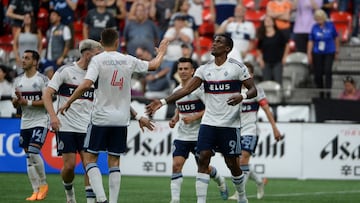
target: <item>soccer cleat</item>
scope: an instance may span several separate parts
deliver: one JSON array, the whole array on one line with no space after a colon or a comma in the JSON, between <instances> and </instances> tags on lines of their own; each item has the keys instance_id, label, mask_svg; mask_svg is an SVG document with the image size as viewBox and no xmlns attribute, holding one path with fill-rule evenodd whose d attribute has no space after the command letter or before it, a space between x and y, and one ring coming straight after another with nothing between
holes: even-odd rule
<instances>
[{"instance_id":1,"label":"soccer cleat","mask_svg":"<svg viewBox=\"0 0 360 203\"><path fill-rule=\"evenodd\" d=\"M178 200L171 200L170 203L180 203L180 201Z\"/></svg>"},{"instance_id":2,"label":"soccer cleat","mask_svg":"<svg viewBox=\"0 0 360 203\"><path fill-rule=\"evenodd\" d=\"M42 200L46 198L48 191L48 184L44 184L46 185L42 185L39 187L39 191L37 196L37 200Z\"/></svg>"},{"instance_id":3,"label":"soccer cleat","mask_svg":"<svg viewBox=\"0 0 360 203\"><path fill-rule=\"evenodd\" d=\"M264 195L264 188L268 181L267 178L263 178L262 182L261 184L257 184L257 199L262 199Z\"/></svg>"},{"instance_id":4,"label":"soccer cleat","mask_svg":"<svg viewBox=\"0 0 360 203\"><path fill-rule=\"evenodd\" d=\"M223 200L227 200L228 198L228 190L225 179L224 177L221 177L220 180L221 183L220 186L218 186L220 193L220 195Z\"/></svg>"},{"instance_id":5,"label":"soccer cleat","mask_svg":"<svg viewBox=\"0 0 360 203\"><path fill-rule=\"evenodd\" d=\"M235 191L235 193L233 195L228 198L228 200L238 200L239 195L237 191Z\"/></svg>"},{"instance_id":6,"label":"soccer cleat","mask_svg":"<svg viewBox=\"0 0 360 203\"><path fill-rule=\"evenodd\" d=\"M31 196L26 198L27 201L36 201L37 199L38 192L34 192Z\"/></svg>"}]
</instances>

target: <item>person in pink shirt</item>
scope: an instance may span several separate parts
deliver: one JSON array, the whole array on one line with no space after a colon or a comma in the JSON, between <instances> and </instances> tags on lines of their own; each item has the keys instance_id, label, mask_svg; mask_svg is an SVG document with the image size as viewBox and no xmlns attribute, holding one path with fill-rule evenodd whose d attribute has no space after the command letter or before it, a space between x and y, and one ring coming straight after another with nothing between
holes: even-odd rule
<instances>
[{"instance_id":1,"label":"person in pink shirt","mask_svg":"<svg viewBox=\"0 0 360 203\"><path fill-rule=\"evenodd\" d=\"M357 89L355 81L351 76L346 76L343 81L344 83L344 88L343 92L339 95L339 99L350 100L360 100L360 90Z\"/></svg>"}]
</instances>

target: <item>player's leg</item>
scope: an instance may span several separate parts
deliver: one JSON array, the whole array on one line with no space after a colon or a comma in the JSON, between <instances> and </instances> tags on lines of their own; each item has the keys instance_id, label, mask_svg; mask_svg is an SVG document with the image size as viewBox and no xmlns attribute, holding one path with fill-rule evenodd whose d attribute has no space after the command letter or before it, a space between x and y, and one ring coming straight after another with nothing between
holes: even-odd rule
<instances>
[{"instance_id":1,"label":"player's leg","mask_svg":"<svg viewBox=\"0 0 360 203\"><path fill-rule=\"evenodd\" d=\"M202 203L206 202L206 199L208 186L210 179L210 175L209 165L211 157L213 154L213 149L215 148L217 140L216 141L217 134L216 127L212 126L204 125L200 125L198 140L197 144L198 164L198 172L196 178L196 187L197 203Z\"/></svg>"},{"instance_id":2,"label":"player's leg","mask_svg":"<svg viewBox=\"0 0 360 203\"><path fill-rule=\"evenodd\" d=\"M127 127L109 127L107 132L106 135L106 139L108 154L109 176L109 203L117 203L118 201L120 190L121 181L120 162L120 156L121 154L126 152L127 148Z\"/></svg>"},{"instance_id":3,"label":"player's leg","mask_svg":"<svg viewBox=\"0 0 360 203\"><path fill-rule=\"evenodd\" d=\"M37 200L42 200L46 198L48 191L48 185L46 179L46 175L45 171L44 162L40 154L40 152L41 148L45 141L48 132L47 128L41 127L34 127L36 128L32 128L32 136L30 140L29 148L28 149L30 160L35 169L36 172L38 177L39 185L39 191L37 195Z\"/></svg>"},{"instance_id":4,"label":"player's leg","mask_svg":"<svg viewBox=\"0 0 360 203\"><path fill-rule=\"evenodd\" d=\"M222 128L219 134L223 136L218 136L219 142L220 143L219 148L220 152L223 154L226 164L230 171L232 175L232 181L239 196L239 203L248 203L246 196L245 189L245 175L240 168L238 160L238 156L241 154L240 131L238 128Z\"/></svg>"},{"instance_id":5,"label":"player's leg","mask_svg":"<svg viewBox=\"0 0 360 203\"><path fill-rule=\"evenodd\" d=\"M89 177L86 172L84 175L85 194L86 196L86 203L96 203L96 196L90 184ZM83 163L84 170L86 171L84 163L84 151L81 151L80 154L81 159Z\"/></svg>"},{"instance_id":6,"label":"player's leg","mask_svg":"<svg viewBox=\"0 0 360 203\"><path fill-rule=\"evenodd\" d=\"M228 190L226 182L224 177L220 175L216 168L213 166L209 166L210 174L210 178L211 178L217 183L220 193L220 195L223 200L227 200L228 198Z\"/></svg>"},{"instance_id":7,"label":"player's leg","mask_svg":"<svg viewBox=\"0 0 360 203\"><path fill-rule=\"evenodd\" d=\"M74 186L73 187L73 182L75 175L74 171L76 163L76 154L74 153L62 153L63 165L63 167L61 171L61 175L63 182L64 187L67 201L69 203L74 203L76 202Z\"/></svg>"},{"instance_id":8,"label":"player's leg","mask_svg":"<svg viewBox=\"0 0 360 203\"><path fill-rule=\"evenodd\" d=\"M84 143L83 163L85 167L85 170L89 178L89 181L93 190L95 193L97 202L107 202L107 200L103 185L101 172L97 164L98 154L101 151L105 150L105 146L103 140L106 135L106 131L101 127L93 125L89 125L87 134Z\"/></svg>"},{"instance_id":9,"label":"player's leg","mask_svg":"<svg viewBox=\"0 0 360 203\"><path fill-rule=\"evenodd\" d=\"M34 167L33 162L30 158L30 154L28 153L28 149L30 141L32 134L32 130L26 129L22 129L20 132L19 146L24 149L24 150L26 153L26 165L28 177L34 193L25 199L29 201L34 201L36 200L39 189L39 178L36 172L35 165Z\"/></svg>"},{"instance_id":10,"label":"player's leg","mask_svg":"<svg viewBox=\"0 0 360 203\"><path fill-rule=\"evenodd\" d=\"M173 156L172 173L170 186L171 192L171 199L170 203L179 203L180 201L181 187L183 181L183 177L182 170L184 164L189 155L190 152L194 150L196 146L196 142L183 141L179 140L175 140L173 144L174 148L174 150L172 156Z\"/></svg>"}]
</instances>

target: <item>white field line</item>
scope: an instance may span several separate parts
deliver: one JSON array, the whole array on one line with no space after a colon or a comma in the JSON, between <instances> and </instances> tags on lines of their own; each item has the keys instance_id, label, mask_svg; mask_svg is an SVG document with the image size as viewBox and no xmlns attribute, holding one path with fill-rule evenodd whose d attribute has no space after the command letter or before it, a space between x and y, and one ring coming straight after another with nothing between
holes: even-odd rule
<instances>
[{"instance_id":1,"label":"white field line","mask_svg":"<svg viewBox=\"0 0 360 203\"><path fill-rule=\"evenodd\" d=\"M265 195L263 196L270 197L283 197L300 196L318 195L339 194L347 194L360 193L360 190L354 190L350 191L336 191L318 192L300 193L293 193L275 194L268 194L265 190ZM247 195L247 197L252 198L256 198L256 195Z\"/></svg>"}]
</instances>

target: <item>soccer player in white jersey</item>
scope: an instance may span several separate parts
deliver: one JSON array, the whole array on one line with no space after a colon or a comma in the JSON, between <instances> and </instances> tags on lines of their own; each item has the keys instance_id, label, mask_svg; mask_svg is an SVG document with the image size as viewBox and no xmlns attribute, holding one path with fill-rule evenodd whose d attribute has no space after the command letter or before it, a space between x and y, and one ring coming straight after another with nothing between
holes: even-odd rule
<instances>
[{"instance_id":1,"label":"soccer player in white jersey","mask_svg":"<svg viewBox=\"0 0 360 203\"><path fill-rule=\"evenodd\" d=\"M205 106L203 102L204 98L204 91L202 86L191 93L186 97L184 97L176 101L176 105L175 114L169 122L169 127L174 128L177 122L179 122L178 131L178 136L173 143L174 148L173 155L173 165L171 181L171 203L180 203L180 193L183 180L182 169L185 162L188 157L190 152L195 155L196 163L198 160L196 154L196 149L199 127L200 129L200 122L205 110ZM186 85L187 82L189 82L193 75L195 70L193 66L193 62L191 58L181 58L178 60L177 71L181 80L181 84L173 90L174 92ZM228 192L225 180L217 171L215 167L210 166L210 177L214 179L218 185L221 197L225 200L228 198Z\"/></svg>"},{"instance_id":2,"label":"soccer player in white jersey","mask_svg":"<svg viewBox=\"0 0 360 203\"><path fill-rule=\"evenodd\" d=\"M120 155L126 151L127 147L127 126L129 125L130 115L131 89L131 76L133 72L145 73L149 70L154 70L160 66L167 49L168 41L164 39L160 44L157 56L149 62L140 60L132 56L122 54L117 51L119 44L119 33L113 29L104 29L101 35L101 42L105 51L93 57L89 65L84 80L78 87L65 104L59 109L61 113L65 112L75 100L79 98L95 84L93 108L92 109L90 123L84 144L85 151L84 156L84 164L92 187L96 195L97 202L108 202L103 186L101 173L97 165L97 159L100 151L107 151L108 156L109 178L109 203L117 203L120 190L121 175L120 170Z\"/></svg>"},{"instance_id":3,"label":"soccer player in white jersey","mask_svg":"<svg viewBox=\"0 0 360 203\"><path fill-rule=\"evenodd\" d=\"M20 143L20 147L22 147L26 153L27 159L26 157L27 173L34 193L29 197L25 199L29 201L41 200L45 199L48 191L48 185L47 183L43 160L40 154L41 147L43 146L48 131L47 127L49 122L48 116L44 107L42 98L42 91L46 86L48 82L48 78L37 71L40 56L35 50L25 50L22 59L22 63L24 74L16 78L14 84L15 89L13 93L13 104L15 108L21 107L22 113L21 120Z\"/></svg>"},{"instance_id":4,"label":"soccer player in white jersey","mask_svg":"<svg viewBox=\"0 0 360 203\"><path fill-rule=\"evenodd\" d=\"M246 182L248 178L255 180L257 187L257 198L259 199L263 198L264 194L264 184L263 180L256 175L254 171L250 170L249 163L251 155L255 152L257 146L258 140L257 115L260 106L263 109L272 127L273 131L274 139L278 142L282 137L277 127L273 116L270 110L269 105L264 92L262 88L257 88L257 97L249 99L243 99L241 107L241 148L242 150L240 160L240 166L241 170L245 173L246 177ZM253 78L254 68L251 63L244 63L248 68L250 74ZM238 195L236 193L228 199L236 200L238 199ZM244 94L248 91L245 87L241 89Z\"/></svg>"},{"instance_id":5,"label":"soccer player in white jersey","mask_svg":"<svg viewBox=\"0 0 360 203\"><path fill-rule=\"evenodd\" d=\"M163 105L177 100L189 94L196 89L203 83L205 92L205 112L202 118L198 137L197 150L199 154L198 171L196 178L196 185L197 203L202 203L206 202L207 190L210 177L209 164L214 150L221 152L224 156L225 162L232 175L232 181L239 195L238 203L248 203L245 192L245 183L244 176L237 161L237 157L241 154L240 137L240 109L239 104L243 99L256 97L257 92L254 83L245 65L231 58L226 57L233 47L233 41L227 34L219 34L214 37L211 52L215 59L201 66L197 69L193 78L182 88L172 94L165 99L155 100L147 106L147 113L151 115ZM242 84L248 89L248 93L240 93Z\"/></svg>"},{"instance_id":6,"label":"soccer player in white jersey","mask_svg":"<svg viewBox=\"0 0 360 203\"><path fill-rule=\"evenodd\" d=\"M73 182L75 174L74 172L76 165L76 152L80 154L81 159L83 159L83 145L88 125L90 122L90 113L94 96L94 88L92 88L82 95L82 99L77 100L68 110L68 113L64 115L57 115L53 104L52 97L56 92L58 96L56 107L62 106L68 99L77 87L84 79L88 65L93 56L101 52L103 48L99 42L89 39L87 39L80 42L79 49L81 56L79 60L70 64L62 66L57 70L43 93L44 104L50 117L50 122L51 128L57 133L57 145L58 155L63 157L63 167L61 170L61 175L66 195L67 203L76 203L75 192ZM95 195L90 185L87 175L84 177L87 203L95 203Z\"/></svg>"}]
</instances>

